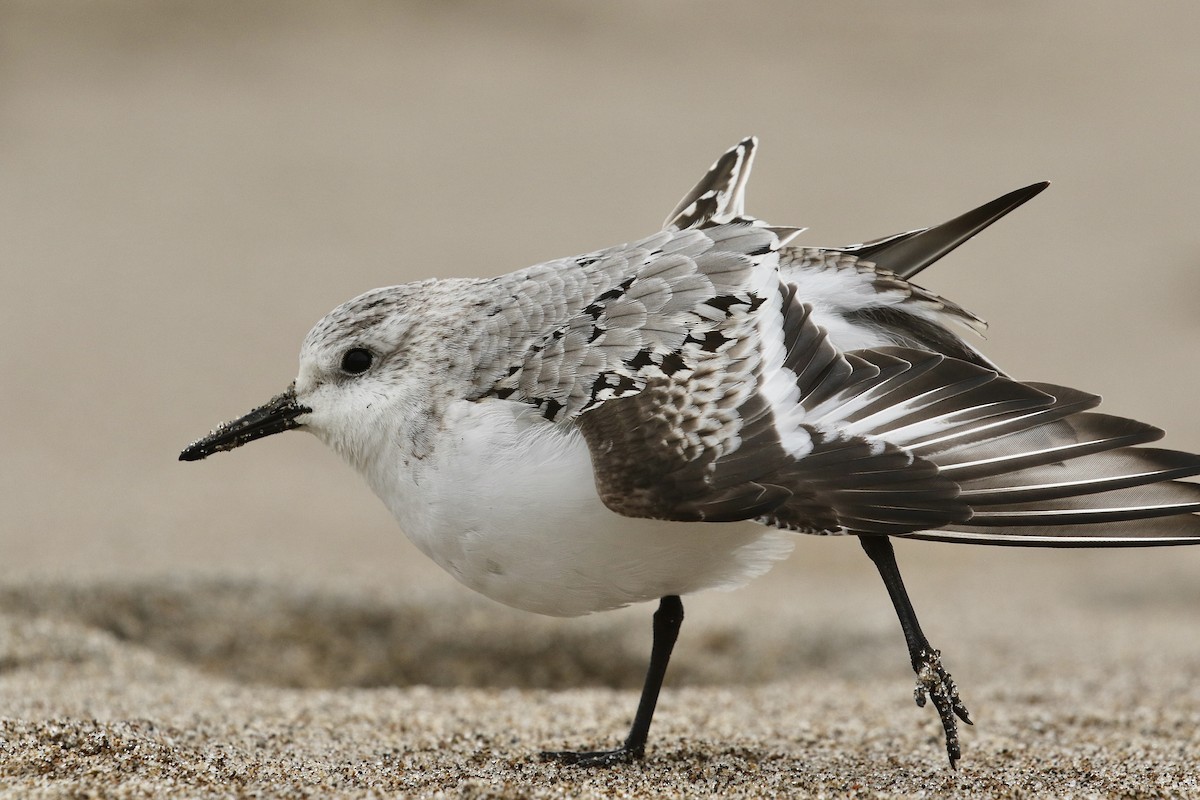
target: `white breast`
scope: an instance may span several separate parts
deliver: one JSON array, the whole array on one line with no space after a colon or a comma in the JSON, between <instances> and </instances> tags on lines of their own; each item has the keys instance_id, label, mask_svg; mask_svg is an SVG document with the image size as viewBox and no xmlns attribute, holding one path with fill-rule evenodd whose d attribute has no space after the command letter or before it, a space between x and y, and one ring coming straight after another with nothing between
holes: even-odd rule
<instances>
[{"instance_id":1,"label":"white breast","mask_svg":"<svg viewBox=\"0 0 1200 800\"><path fill-rule=\"evenodd\" d=\"M396 453L368 467L368 480L399 521L411 541L464 584L506 605L548 615L572 616L709 588L734 588L759 575L791 551L793 535L751 523L713 524L667 522L623 517L604 507L595 490L590 458L582 436L550 424L526 406L502 399L477 402L458 401L448 408L435 453L405 469Z\"/></svg>"}]
</instances>

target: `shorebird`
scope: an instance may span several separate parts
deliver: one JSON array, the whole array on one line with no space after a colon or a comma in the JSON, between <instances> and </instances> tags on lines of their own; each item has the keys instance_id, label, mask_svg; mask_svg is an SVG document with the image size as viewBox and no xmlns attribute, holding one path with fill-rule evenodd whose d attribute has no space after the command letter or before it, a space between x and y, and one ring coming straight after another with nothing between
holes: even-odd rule
<instances>
[{"instance_id":1,"label":"shorebird","mask_svg":"<svg viewBox=\"0 0 1200 800\"><path fill-rule=\"evenodd\" d=\"M1142 446L1163 436L1151 425L1092 411L1100 398L1068 387L1012 380L960 335L984 326L973 313L910 282L912 276L1047 187L1042 182L1017 190L941 225L844 247L820 248L794 244L801 229L772 226L745 213L745 191L757 143L750 137L725 153L668 217L660 231L633 242L485 279L432 280L372 290L339 306L315 325L302 344L297 378L283 393L189 446L179 458L193 461L284 430L309 430L359 470L418 547L465 585L511 607L569 617L657 599L649 667L631 730L617 749L542 754L571 764L610 765L642 757L663 677L684 616L681 596L706 589L736 587L760 575L791 551L797 533L854 535L879 571L899 618L917 680L916 703L931 699L942 724L951 767L961 758L956 720L971 721L954 682L917 622L889 537L1020 546L1140 546L1200 543L1200 486L1179 479L1200 473L1200 456Z\"/></svg>"}]
</instances>

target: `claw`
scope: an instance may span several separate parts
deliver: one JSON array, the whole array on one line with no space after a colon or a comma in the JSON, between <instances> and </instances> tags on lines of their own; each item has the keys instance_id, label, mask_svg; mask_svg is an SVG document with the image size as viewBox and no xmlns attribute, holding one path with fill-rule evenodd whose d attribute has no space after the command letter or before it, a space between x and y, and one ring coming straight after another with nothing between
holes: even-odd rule
<instances>
[{"instance_id":1,"label":"claw","mask_svg":"<svg viewBox=\"0 0 1200 800\"><path fill-rule=\"evenodd\" d=\"M955 716L967 724L973 724L968 711L960 699L956 685L950 675L941 664L940 651L922 648L914 662L914 668L917 674L917 685L914 691L914 700L919 707L925 707L927 695L932 700L941 720L945 735L946 748L951 766L954 770L961 755Z\"/></svg>"}]
</instances>

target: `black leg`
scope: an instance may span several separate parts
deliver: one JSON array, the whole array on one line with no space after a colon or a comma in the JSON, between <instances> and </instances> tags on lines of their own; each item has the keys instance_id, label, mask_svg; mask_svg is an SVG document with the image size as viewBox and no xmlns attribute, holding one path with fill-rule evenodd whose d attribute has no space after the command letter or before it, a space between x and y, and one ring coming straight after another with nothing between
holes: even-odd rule
<instances>
[{"instance_id":1,"label":"black leg","mask_svg":"<svg viewBox=\"0 0 1200 800\"><path fill-rule=\"evenodd\" d=\"M607 766L631 761L643 757L650 727L659 694L673 648L677 639L684 615L681 599L677 595L662 597L653 618L653 640L651 657L637 711L630 731L623 745L615 750L583 752L565 751L542 752L542 757L570 764L585 766Z\"/></svg>"},{"instance_id":2,"label":"black leg","mask_svg":"<svg viewBox=\"0 0 1200 800\"><path fill-rule=\"evenodd\" d=\"M956 763L961 756L955 716L968 724L972 724L969 713L959 697L956 685L950 675L941 665L940 652L932 648L922 631L902 581L890 539L883 535L860 535L860 541L863 548L878 569L891 598L905 636L917 682L914 697L918 706L924 707L927 693L938 712L945 732L946 747L952 769L956 767Z\"/></svg>"}]
</instances>

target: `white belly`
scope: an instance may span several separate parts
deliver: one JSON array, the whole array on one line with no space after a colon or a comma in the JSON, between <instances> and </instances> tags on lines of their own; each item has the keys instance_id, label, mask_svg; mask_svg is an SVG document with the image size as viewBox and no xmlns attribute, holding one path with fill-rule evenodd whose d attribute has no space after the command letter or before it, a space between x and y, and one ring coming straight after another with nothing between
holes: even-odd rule
<instances>
[{"instance_id":1,"label":"white belly","mask_svg":"<svg viewBox=\"0 0 1200 800\"><path fill-rule=\"evenodd\" d=\"M368 479L416 545L464 584L495 600L525 610L556 616L572 616L710 588L734 588L761 574L791 551L793 535L749 522L717 524L666 522L623 517L607 509L596 494L588 449L579 433L565 433L520 404L497 399L480 402L458 401L446 410L445 426L433 455L414 463L411 472L393 462L368 468Z\"/></svg>"}]
</instances>

